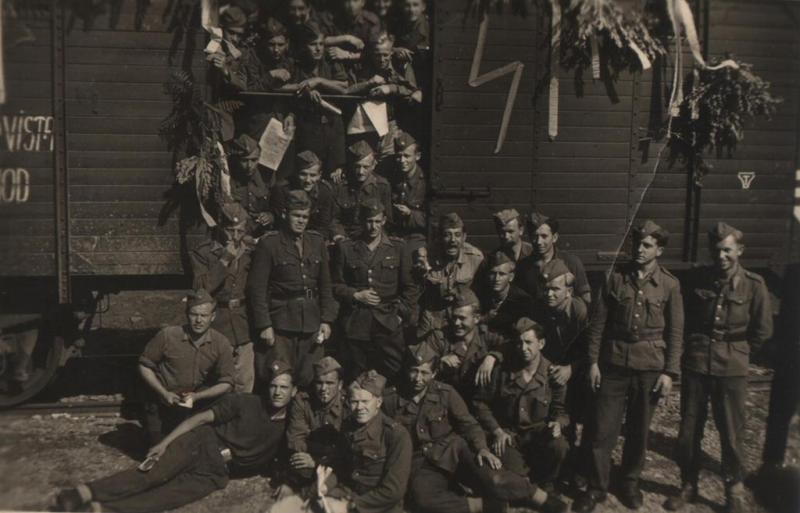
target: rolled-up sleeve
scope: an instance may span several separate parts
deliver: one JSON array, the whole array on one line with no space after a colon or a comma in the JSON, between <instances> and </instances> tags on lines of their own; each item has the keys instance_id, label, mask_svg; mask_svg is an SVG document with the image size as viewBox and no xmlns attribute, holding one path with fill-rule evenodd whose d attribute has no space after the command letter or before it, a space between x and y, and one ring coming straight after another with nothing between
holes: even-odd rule
<instances>
[{"instance_id":1,"label":"rolled-up sleeve","mask_svg":"<svg viewBox=\"0 0 800 513\"><path fill-rule=\"evenodd\" d=\"M161 330L147 343L142 354L139 359L139 364L156 371L159 363L163 360L166 345L168 341L165 330Z\"/></svg>"}]
</instances>

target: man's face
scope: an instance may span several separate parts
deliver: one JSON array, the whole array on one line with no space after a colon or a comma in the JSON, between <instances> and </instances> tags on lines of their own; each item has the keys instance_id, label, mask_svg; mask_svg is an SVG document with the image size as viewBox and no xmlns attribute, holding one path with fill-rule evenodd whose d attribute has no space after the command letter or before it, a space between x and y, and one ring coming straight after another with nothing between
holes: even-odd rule
<instances>
[{"instance_id":1,"label":"man's face","mask_svg":"<svg viewBox=\"0 0 800 513\"><path fill-rule=\"evenodd\" d=\"M458 339L465 339L474 331L479 321L478 309L476 305L469 305L458 308L454 308L450 314L450 321L453 333L454 336Z\"/></svg>"},{"instance_id":2,"label":"man's face","mask_svg":"<svg viewBox=\"0 0 800 513\"><path fill-rule=\"evenodd\" d=\"M321 178L321 166L317 165L298 170L296 174L298 185L307 193L312 191L314 187L319 181Z\"/></svg>"},{"instance_id":3,"label":"man's face","mask_svg":"<svg viewBox=\"0 0 800 513\"><path fill-rule=\"evenodd\" d=\"M308 224L310 215L310 210L306 209L307 210L293 210L286 212L285 217L288 227L291 233L298 236L303 234Z\"/></svg>"},{"instance_id":4,"label":"man's face","mask_svg":"<svg viewBox=\"0 0 800 513\"><path fill-rule=\"evenodd\" d=\"M422 155L418 152L417 145L410 145L396 155L401 171L405 174L410 174L416 167Z\"/></svg>"},{"instance_id":5,"label":"man's face","mask_svg":"<svg viewBox=\"0 0 800 513\"><path fill-rule=\"evenodd\" d=\"M288 43L286 36L282 35L278 36L275 36L269 39L266 44L268 54L272 62L277 62L283 59L287 53Z\"/></svg>"},{"instance_id":6,"label":"man's face","mask_svg":"<svg viewBox=\"0 0 800 513\"><path fill-rule=\"evenodd\" d=\"M376 0L373 5L375 12L380 18L384 18L388 15L392 5L392 0Z\"/></svg>"},{"instance_id":7,"label":"man's face","mask_svg":"<svg viewBox=\"0 0 800 513\"><path fill-rule=\"evenodd\" d=\"M324 36L320 35L313 41L308 42L305 46L307 52L310 59L316 62L321 61L324 56L325 47L324 42Z\"/></svg>"},{"instance_id":8,"label":"man's face","mask_svg":"<svg viewBox=\"0 0 800 513\"><path fill-rule=\"evenodd\" d=\"M533 246L539 256L549 255L553 251L554 246L558 239L558 234L553 234L550 226L546 224L541 224L536 230L533 235Z\"/></svg>"},{"instance_id":9,"label":"man's face","mask_svg":"<svg viewBox=\"0 0 800 513\"><path fill-rule=\"evenodd\" d=\"M369 240L373 241L381 236L386 221L386 217L384 213L380 213L380 214L364 219L365 227L365 233L368 239Z\"/></svg>"},{"instance_id":10,"label":"man's face","mask_svg":"<svg viewBox=\"0 0 800 513\"><path fill-rule=\"evenodd\" d=\"M304 23L309 20L310 11L309 7L305 0L290 0L288 7L288 17L291 23L297 25Z\"/></svg>"},{"instance_id":11,"label":"man's face","mask_svg":"<svg viewBox=\"0 0 800 513\"><path fill-rule=\"evenodd\" d=\"M376 161L373 154L370 154L365 157L353 163L351 167L351 176L355 179L357 183L363 183L371 176L376 166Z\"/></svg>"},{"instance_id":12,"label":"man's face","mask_svg":"<svg viewBox=\"0 0 800 513\"><path fill-rule=\"evenodd\" d=\"M546 285L546 294L547 302L549 307L559 310L563 309L569 302L572 296L572 287L567 285L567 275L561 275L552 280L548 281Z\"/></svg>"},{"instance_id":13,"label":"man's face","mask_svg":"<svg viewBox=\"0 0 800 513\"><path fill-rule=\"evenodd\" d=\"M382 402L382 398L374 396L370 391L358 388L351 388L350 391L349 403L355 419L360 424L366 424L379 413Z\"/></svg>"},{"instance_id":14,"label":"man's face","mask_svg":"<svg viewBox=\"0 0 800 513\"><path fill-rule=\"evenodd\" d=\"M271 406L276 409L281 409L287 406L289 402L297 391L293 385L291 374L285 373L277 376L272 379L269 385L269 398Z\"/></svg>"},{"instance_id":15,"label":"man's face","mask_svg":"<svg viewBox=\"0 0 800 513\"><path fill-rule=\"evenodd\" d=\"M524 362L528 363L535 360L544 346L544 339L538 339L534 330L528 330L520 336L519 342L520 346L520 349Z\"/></svg>"},{"instance_id":16,"label":"man's face","mask_svg":"<svg viewBox=\"0 0 800 513\"><path fill-rule=\"evenodd\" d=\"M663 247L659 246L655 238L649 235L642 238L633 238L634 261L641 266L646 266L662 255L663 251Z\"/></svg>"},{"instance_id":17,"label":"man's face","mask_svg":"<svg viewBox=\"0 0 800 513\"><path fill-rule=\"evenodd\" d=\"M345 14L350 18L354 19L360 15L364 8L365 4L365 0L344 0L343 5Z\"/></svg>"},{"instance_id":18,"label":"man's face","mask_svg":"<svg viewBox=\"0 0 800 513\"><path fill-rule=\"evenodd\" d=\"M408 373L409 382L415 393L419 393L425 390L434 379L436 374L432 369L432 362L428 362L423 364L409 368Z\"/></svg>"},{"instance_id":19,"label":"man's face","mask_svg":"<svg viewBox=\"0 0 800 513\"><path fill-rule=\"evenodd\" d=\"M504 263L503 264L490 268L488 274L488 280L493 292L500 293L505 292L509 287L514 278L514 268L512 263Z\"/></svg>"},{"instance_id":20,"label":"man's face","mask_svg":"<svg viewBox=\"0 0 800 513\"><path fill-rule=\"evenodd\" d=\"M245 31L245 27L228 27L224 29L224 35L226 39L235 45L235 44L240 42L243 36Z\"/></svg>"},{"instance_id":21,"label":"man's face","mask_svg":"<svg viewBox=\"0 0 800 513\"><path fill-rule=\"evenodd\" d=\"M496 227L498 236L500 239L503 246L510 249L520 243L523 234L523 230L519 223L519 219L513 219Z\"/></svg>"},{"instance_id":22,"label":"man's face","mask_svg":"<svg viewBox=\"0 0 800 513\"><path fill-rule=\"evenodd\" d=\"M373 66L378 70L386 70L391 69L393 48L392 44L387 42L378 45L373 48L371 53Z\"/></svg>"},{"instance_id":23,"label":"man's face","mask_svg":"<svg viewBox=\"0 0 800 513\"><path fill-rule=\"evenodd\" d=\"M314 379L314 389L318 398L322 404L326 405L330 403L338 396L342 389L342 381L339 376L338 372L334 371L320 375L320 376Z\"/></svg>"},{"instance_id":24,"label":"man's face","mask_svg":"<svg viewBox=\"0 0 800 513\"><path fill-rule=\"evenodd\" d=\"M716 266L723 271L729 271L737 266L739 259L743 252L744 248L742 244L738 243L733 235L729 235L724 239L716 243L712 248L712 254Z\"/></svg>"},{"instance_id":25,"label":"man's face","mask_svg":"<svg viewBox=\"0 0 800 513\"><path fill-rule=\"evenodd\" d=\"M423 0L405 0L403 5L403 9L405 18L409 21L413 22L418 20L422 16L426 9L426 2Z\"/></svg>"},{"instance_id":26,"label":"man's face","mask_svg":"<svg viewBox=\"0 0 800 513\"><path fill-rule=\"evenodd\" d=\"M466 235L462 228L445 228L441 234L443 247L447 256L451 258L456 258L462 249Z\"/></svg>"},{"instance_id":27,"label":"man's face","mask_svg":"<svg viewBox=\"0 0 800 513\"><path fill-rule=\"evenodd\" d=\"M238 157L239 166L243 174L250 176L257 172L259 156L257 155L249 155L247 156L242 156Z\"/></svg>"},{"instance_id":28,"label":"man's face","mask_svg":"<svg viewBox=\"0 0 800 513\"><path fill-rule=\"evenodd\" d=\"M231 242L237 247L240 245L243 238L246 233L246 220L234 225L225 227L224 230L226 242Z\"/></svg>"},{"instance_id":29,"label":"man's face","mask_svg":"<svg viewBox=\"0 0 800 513\"><path fill-rule=\"evenodd\" d=\"M204 303L190 308L188 309L187 316L190 329L194 335L201 335L207 332L215 318L215 306L210 303Z\"/></svg>"}]
</instances>

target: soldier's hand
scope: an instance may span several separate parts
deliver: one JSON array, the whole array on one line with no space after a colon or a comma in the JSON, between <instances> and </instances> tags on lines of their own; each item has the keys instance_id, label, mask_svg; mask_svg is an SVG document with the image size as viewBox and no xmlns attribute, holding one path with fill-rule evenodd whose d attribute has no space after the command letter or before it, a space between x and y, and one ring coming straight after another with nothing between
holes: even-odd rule
<instances>
[{"instance_id":1,"label":"soldier's hand","mask_svg":"<svg viewBox=\"0 0 800 513\"><path fill-rule=\"evenodd\" d=\"M388 96L391 94L392 90L390 85L381 85L371 89L369 92L369 96L374 97Z\"/></svg>"},{"instance_id":2,"label":"soldier's hand","mask_svg":"<svg viewBox=\"0 0 800 513\"><path fill-rule=\"evenodd\" d=\"M280 484L273 493L273 499L277 502L282 500L296 493L291 487L285 484Z\"/></svg>"},{"instance_id":3,"label":"soldier's hand","mask_svg":"<svg viewBox=\"0 0 800 513\"><path fill-rule=\"evenodd\" d=\"M549 377L557 383L562 386L566 385L571 377L572 373L572 369L570 365L566 365L562 366L558 365L552 365L549 369Z\"/></svg>"},{"instance_id":4,"label":"soldier's hand","mask_svg":"<svg viewBox=\"0 0 800 513\"><path fill-rule=\"evenodd\" d=\"M552 437L555 439L555 438L559 438L561 435L561 425L559 422L555 421L551 421L547 423L549 428L550 428Z\"/></svg>"},{"instance_id":5,"label":"soldier's hand","mask_svg":"<svg viewBox=\"0 0 800 513\"><path fill-rule=\"evenodd\" d=\"M402 216L410 216L411 212L411 210L408 206L400 204L394 204L394 206Z\"/></svg>"},{"instance_id":6,"label":"soldier's hand","mask_svg":"<svg viewBox=\"0 0 800 513\"><path fill-rule=\"evenodd\" d=\"M502 466L501 460L490 451L485 448L479 451L477 455L477 462L479 466L483 466L485 462L491 469L495 470L499 470Z\"/></svg>"},{"instance_id":7,"label":"soldier's hand","mask_svg":"<svg viewBox=\"0 0 800 513\"><path fill-rule=\"evenodd\" d=\"M326 323L321 323L316 335L315 340L316 343L321 344L326 340L330 338L332 331L330 324Z\"/></svg>"},{"instance_id":8,"label":"soldier's hand","mask_svg":"<svg viewBox=\"0 0 800 513\"><path fill-rule=\"evenodd\" d=\"M441 363L450 367L457 367L461 364L461 360L457 355L453 354L449 354L441 358Z\"/></svg>"},{"instance_id":9,"label":"soldier's hand","mask_svg":"<svg viewBox=\"0 0 800 513\"><path fill-rule=\"evenodd\" d=\"M167 448L167 445L163 444L163 442L160 442L149 449L145 459L151 459L159 460L163 455Z\"/></svg>"},{"instance_id":10,"label":"soldier's hand","mask_svg":"<svg viewBox=\"0 0 800 513\"><path fill-rule=\"evenodd\" d=\"M338 168L331 172L330 177L331 181L335 184L339 184L343 182L344 178L343 170L340 168Z\"/></svg>"},{"instance_id":11,"label":"soldier's hand","mask_svg":"<svg viewBox=\"0 0 800 513\"><path fill-rule=\"evenodd\" d=\"M272 224L274 220L274 216L272 213L264 212L259 214L256 218L257 223L262 226L268 226Z\"/></svg>"},{"instance_id":12,"label":"soldier's hand","mask_svg":"<svg viewBox=\"0 0 800 513\"><path fill-rule=\"evenodd\" d=\"M494 440L492 446L493 452L499 456L503 455L507 447L514 445L514 441L512 436L507 432L501 428L497 428L494 432Z\"/></svg>"},{"instance_id":13,"label":"soldier's hand","mask_svg":"<svg viewBox=\"0 0 800 513\"><path fill-rule=\"evenodd\" d=\"M496 362L496 357L491 355L487 355L479 367L476 373L475 380L475 384L478 386L487 386L490 382L493 369Z\"/></svg>"},{"instance_id":14,"label":"soldier's hand","mask_svg":"<svg viewBox=\"0 0 800 513\"><path fill-rule=\"evenodd\" d=\"M217 68L221 70L226 70L226 57L224 53L219 52L211 55L211 61L213 65Z\"/></svg>"},{"instance_id":15,"label":"soldier's hand","mask_svg":"<svg viewBox=\"0 0 800 513\"><path fill-rule=\"evenodd\" d=\"M356 292L353 296L355 300L360 302L369 306L377 306L380 302L380 298L378 294L372 289L367 289L360 291Z\"/></svg>"},{"instance_id":16,"label":"soldier's hand","mask_svg":"<svg viewBox=\"0 0 800 513\"><path fill-rule=\"evenodd\" d=\"M261 331L260 338L266 342L267 346L271 347L274 345L275 341L274 329L272 327L268 327Z\"/></svg>"},{"instance_id":17,"label":"soldier's hand","mask_svg":"<svg viewBox=\"0 0 800 513\"><path fill-rule=\"evenodd\" d=\"M413 59L413 51L406 48L398 47L393 50L393 54L399 59L404 62L411 62Z\"/></svg>"},{"instance_id":18,"label":"soldier's hand","mask_svg":"<svg viewBox=\"0 0 800 513\"><path fill-rule=\"evenodd\" d=\"M376 86L385 84L386 82L385 78L382 76L377 74L370 78L369 82L372 86Z\"/></svg>"},{"instance_id":19,"label":"soldier's hand","mask_svg":"<svg viewBox=\"0 0 800 513\"><path fill-rule=\"evenodd\" d=\"M176 393L166 390L162 396L162 401L167 405L176 405L181 401L180 396Z\"/></svg>"},{"instance_id":20,"label":"soldier's hand","mask_svg":"<svg viewBox=\"0 0 800 513\"><path fill-rule=\"evenodd\" d=\"M269 72L272 77L283 82L287 82L291 78L291 74L285 69L274 69Z\"/></svg>"},{"instance_id":21,"label":"soldier's hand","mask_svg":"<svg viewBox=\"0 0 800 513\"><path fill-rule=\"evenodd\" d=\"M322 96L320 92L318 91L310 91L308 94L309 100L313 103L317 105L321 104L322 100Z\"/></svg>"},{"instance_id":22,"label":"soldier's hand","mask_svg":"<svg viewBox=\"0 0 800 513\"><path fill-rule=\"evenodd\" d=\"M294 116L290 114L285 117L282 124L284 133L290 138L292 138L294 134L296 127L295 120Z\"/></svg>"},{"instance_id":23,"label":"soldier's hand","mask_svg":"<svg viewBox=\"0 0 800 513\"><path fill-rule=\"evenodd\" d=\"M349 56L349 52L341 48L335 47L331 47L327 49L328 57L332 60L345 60Z\"/></svg>"},{"instance_id":24,"label":"soldier's hand","mask_svg":"<svg viewBox=\"0 0 800 513\"><path fill-rule=\"evenodd\" d=\"M658 394L661 398L666 398L670 394L672 386L672 379L669 375L665 374L661 374L657 380L655 385L652 391L654 394Z\"/></svg>"},{"instance_id":25,"label":"soldier's hand","mask_svg":"<svg viewBox=\"0 0 800 513\"><path fill-rule=\"evenodd\" d=\"M348 43L352 46L358 51L361 51L364 47L364 43L361 39L357 37L352 35L348 35L347 38Z\"/></svg>"},{"instance_id":26,"label":"soldier's hand","mask_svg":"<svg viewBox=\"0 0 800 513\"><path fill-rule=\"evenodd\" d=\"M593 391L598 391L601 385L601 381L602 377L599 367L598 363L592 363L589 373L589 378L590 386Z\"/></svg>"},{"instance_id":27,"label":"soldier's hand","mask_svg":"<svg viewBox=\"0 0 800 513\"><path fill-rule=\"evenodd\" d=\"M290 457L290 464L292 468L296 470L310 468L314 468L315 462L309 453L303 452L299 452L294 454Z\"/></svg>"}]
</instances>

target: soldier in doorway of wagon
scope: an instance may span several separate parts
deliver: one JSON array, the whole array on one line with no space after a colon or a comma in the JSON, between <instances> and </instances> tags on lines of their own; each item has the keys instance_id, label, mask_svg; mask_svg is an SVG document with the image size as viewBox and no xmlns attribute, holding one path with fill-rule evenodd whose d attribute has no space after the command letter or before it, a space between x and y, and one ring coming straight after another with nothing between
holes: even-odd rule
<instances>
[{"instance_id":1,"label":"soldier in doorway of wagon","mask_svg":"<svg viewBox=\"0 0 800 513\"><path fill-rule=\"evenodd\" d=\"M323 342L330 337L332 323L336 320L338 306L332 294L327 244L320 233L306 230L312 205L305 191L290 191L281 217L280 230L263 235L254 252L247 288L252 316L252 323L261 339L256 345L256 369L262 368L262 361L280 360L289 362L295 370L298 385L307 386L313 378L312 364L323 356Z\"/></svg>"},{"instance_id":2,"label":"soldier in doorway of wagon","mask_svg":"<svg viewBox=\"0 0 800 513\"><path fill-rule=\"evenodd\" d=\"M275 180L271 177L269 183L265 181L258 163L260 148L257 142L246 134L242 134L230 144L231 160L231 193L232 199L243 207L248 215L247 231L249 235L257 237L262 234L265 229L273 224L274 216L269 210L271 182Z\"/></svg>"},{"instance_id":3,"label":"soldier in doorway of wagon","mask_svg":"<svg viewBox=\"0 0 800 513\"><path fill-rule=\"evenodd\" d=\"M322 14L325 20L325 24L333 28L333 33L327 36L325 41L328 55L332 60L345 61L353 63L361 60L362 54L373 33L377 32L380 28L380 20L371 12L365 9L365 0L336 0L334 8Z\"/></svg>"},{"instance_id":4,"label":"soldier in doorway of wagon","mask_svg":"<svg viewBox=\"0 0 800 513\"><path fill-rule=\"evenodd\" d=\"M310 0L284 0L284 5L286 25L290 38L291 51L297 56L297 51L301 46L300 42L304 25L310 23L319 27L326 37L334 32L333 28L327 24L329 20L317 10Z\"/></svg>"},{"instance_id":5,"label":"soldier in doorway of wagon","mask_svg":"<svg viewBox=\"0 0 800 513\"><path fill-rule=\"evenodd\" d=\"M250 393L253 389L255 372L252 340L250 334L245 301L245 291L253 243L245 233L249 214L237 203L227 203L222 206L222 221L216 238L205 241L195 248L190 254L193 276L193 288L207 290L215 300L217 307L212 327L226 337L233 344L234 366L234 391Z\"/></svg>"},{"instance_id":6,"label":"soldier in doorway of wagon","mask_svg":"<svg viewBox=\"0 0 800 513\"><path fill-rule=\"evenodd\" d=\"M342 355L348 355L346 366L355 376L368 369L376 370L393 382L401 368L405 344L402 325L409 320L417 296L415 283L412 276L410 256L402 239L387 236L384 230L387 218L383 204L374 198L368 198L361 204L359 217L364 225L359 238L340 240L337 244L332 263L332 276L334 296L342 306L341 322L345 339L345 350Z\"/></svg>"},{"instance_id":7,"label":"soldier in doorway of wagon","mask_svg":"<svg viewBox=\"0 0 800 513\"><path fill-rule=\"evenodd\" d=\"M395 210L394 221L390 229L392 234L403 237L413 246L412 251L424 243L427 229L427 217L425 204L426 198L426 180L425 175L419 163L422 155L417 141L409 134L399 130L395 142L396 166L390 176L390 181L392 188L392 202Z\"/></svg>"},{"instance_id":8,"label":"soldier in doorway of wagon","mask_svg":"<svg viewBox=\"0 0 800 513\"><path fill-rule=\"evenodd\" d=\"M229 394L204 411L190 417L180 424L159 443L150 448L146 459L141 466L125 470L104 478L63 490L57 496L56 503L58 511L116 511L128 513L147 513L171 510L198 500L217 490L225 488L230 477L256 475L286 466L281 453L286 441L285 437L287 406L296 392L292 379L291 368L283 362L276 362L269 370L267 380L268 386L259 394Z\"/></svg>"},{"instance_id":9,"label":"soldier in doorway of wagon","mask_svg":"<svg viewBox=\"0 0 800 513\"><path fill-rule=\"evenodd\" d=\"M678 439L677 461L681 469L682 486L680 492L667 501L667 509L676 510L697 498L697 483L702 460L701 448L709 400L719 434L722 458L722 475L726 490L726 512L745 512L743 481L744 476L742 439L746 420L747 379L750 354L755 354L772 335L773 323L767 288L761 276L745 269L739 261L744 249L743 232L721 221L709 231L709 246L714 265L698 269L690 279L691 287L686 295L687 335L682 361L681 406L681 424Z\"/></svg>"},{"instance_id":10,"label":"soldier in doorway of wagon","mask_svg":"<svg viewBox=\"0 0 800 513\"><path fill-rule=\"evenodd\" d=\"M388 222L392 223L391 187L386 179L375 173L377 162L374 150L367 142L361 140L347 148L348 167L344 183L335 184L334 205L334 238L346 237L353 239L358 237L364 225L363 220L360 216L360 205L368 199L375 199L383 205Z\"/></svg>"},{"instance_id":11,"label":"soldier in doorway of wagon","mask_svg":"<svg viewBox=\"0 0 800 513\"><path fill-rule=\"evenodd\" d=\"M523 219L516 209L504 209L494 214L493 217L497 234L501 244L495 251L504 253L518 265L520 260L531 256L534 251L533 244L523 240L524 231Z\"/></svg>"},{"instance_id":12,"label":"soldier in doorway of wagon","mask_svg":"<svg viewBox=\"0 0 800 513\"><path fill-rule=\"evenodd\" d=\"M533 253L521 259L517 262L516 283L537 301L545 302L544 293L541 286L540 272L543 265L556 258L563 260L570 271L575 277L574 294L584 300L588 306L591 301L591 291L584 267L580 259L576 256L557 248L556 244L559 238L559 221L555 218L546 216L537 212L532 212L528 218L528 232L532 241Z\"/></svg>"},{"instance_id":13,"label":"soldier in doorway of wagon","mask_svg":"<svg viewBox=\"0 0 800 513\"><path fill-rule=\"evenodd\" d=\"M186 299L187 325L167 327L158 332L147 344L139 360L138 370L147 387L148 398L145 402L145 426L151 443L157 443L183 420L190 416L193 410L231 391L234 381L233 352L231 342L223 335L211 327L216 315L216 304L211 295L203 288L189 293Z\"/></svg>"},{"instance_id":14,"label":"soldier in doorway of wagon","mask_svg":"<svg viewBox=\"0 0 800 513\"><path fill-rule=\"evenodd\" d=\"M278 216L283 211L290 192L303 190L308 196L311 203L311 210L308 229L317 231L322 234L328 243L333 239L334 193L334 188L329 182L322 178L322 163L314 152L307 150L299 153L296 158L295 171L289 178L277 183L271 192L270 206L274 214Z\"/></svg>"},{"instance_id":15,"label":"soldier in doorway of wagon","mask_svg":"<svg viewBox=\"0 0 800 513\"><path fill-rule=\"evenodd\" d=\"M420 300L420 312L417 335L420 340L433 336L443 341L446 321L446 310L455 297L459 289L471 287L474 279L484 259L482 252L466 241L467 235L464 229L464 223L456 213L448 213L440 217L437 238L429 256L426 246L419 249L414 253L414 270L422 288L422 296Z\"/></svg>"},{"instance_id":16,"label":"soldier in doorway of wagon","mask_svg":"<svg viewBox=\"0 0 800 513\"><path fill-rule=\"evenodd\" d=\"M649 219L633 230L633 261L616 267L606 281L597 301L588 329L589 379L596 393L591 445L591 465L588 490L575 499L572 509L579 513L589 512L606 499L609 482L612 452L616 446L624 415L626 430L625 444L623 450L619 500L630 509L640 509L644 499L639 487L639 478L645 463L650 423L658 402L669 395L673 381L678 375L683 335L684 315L679 281L658 263L669 238L668 232Z\"/></svg>"}]
</instances>

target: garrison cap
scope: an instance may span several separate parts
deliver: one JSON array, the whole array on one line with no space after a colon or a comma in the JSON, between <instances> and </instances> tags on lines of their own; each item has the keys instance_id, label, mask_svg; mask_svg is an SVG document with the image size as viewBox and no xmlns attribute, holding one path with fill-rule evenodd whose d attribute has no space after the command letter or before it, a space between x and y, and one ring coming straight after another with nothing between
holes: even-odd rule
<instances>
[{"instance_id":1,"label":"garrison cap","mask_svg":"<svg viewBox=\"0 0 800 513\"><path fill-rule=\"evenodd\" d=\"M503 225L515 219L519 219L519 212L515 209L504 209L500 211L493 214L496 223Z\"/></svg>"},{"instance_id":2,"label":"garrison cap","mask_svg":"<svg viewBox=\"0 0 800 513\"><path fill-rule=\"evenodd\" d=\"M492 269L500 266L506 264L513 264L514 267L516 267L515 261L511 259L505 251L495 251L489 255L487 262L487 268Z\"/></svg>"},{"instance_id":3,"label":"garrison cap","mask_svg":"<svg viewBox=\"0 0 800 513\"><path fill-rule=\"evenodd\" d=\"M521 335L525 333L530 330L534 330L541 333L542 328L540 324L527 317L521 317L516 323L514 327L517 334Z\"/></svg>"},{"instance_id":4,"label":"garrison cap","mask_svg":"<svg viewBox=\"0 0 800 513\"><path fill-rule=\"evenodd\" d=\"M263 33L266 40L276 37L283 36L287 36L287 31L284 25L276 19L271 17L263 24Z\"/></svg>"},{"instance_id":5,"label":"garrison cap","mask_svg":"<svg viewBox=\"0 0 800 513\"><path fill-rule=\"evenodd\" d=\"M295 35L295 41L302 45L308 44L324 36L322 29L315 23L311 21L307 21L296 28Z\"/></svg>"},{"instance_id":6,"label":"garrison cap","mask_svg":"<svg viewBox=\"0 0 800 513\"><path fill-rule=\"evenodd\" d=\"M232 141L231 146L231 151L233 155L244 157L258 157L260 154L260 148L257 142L253 138L246 134L242 134Z\"/></svg>"},{"instance_id":7,"label":"garrison cap","mask_svg":"<svg viewBox=\"0 0 800 513\"><path fill-rule=\"evenodd\" d=\"M311 208L311 203L307 193L302 190L293 190L288 193L285 209L288 212L298 210L307 210Z\"/></svg>"},{"instance_id":8,"label":"garrison cap","mask_svg":"<svg viewBox=\"0 0 800 513\"><path fill-rule=\"evenodd\" d=\"M661 227L653 221L649 219L647 219L636 227L633 232L633 238L642 239L648 236L651 236L658 241L659 245L664 246L666 245L669 238L669 232Z\"/></svg>"},{"instance_id":9,"label":"garrison cap","mask_svg":"<svg viewBox=\"0 0 800 513\"><path fill-rule=\"evenodd\" d=\"M463 228L464 224L462 220L458 214L453 212L452 212L441 215L439 222L439 228L440 230L456 228Z\"/></svg>"},{"instance_id":10,"label":"garrison cap","mask_svg":"<svg viewBox=\"0 0 800 513\"><path fill-rule=\"evenodd\" d=\"M743 238L743 233L734 227L724 222L718 222L709 230L708 234L710 243L715 243L723 240L732 234L734 238L739 243Z\"/></svg>"},{"instance_id":11,"label":"garrison cap","mask_svg":"<svg viewBox=\"0 0 800 513\"><path fill-rule=\"evenodd\" d=\"M411 146L417 146L417 141L407 132L403 131L399 131L395 139L395 151L400 152Z\"/></svg>"},{"instance_id":12,"label":"garrison cap","mask_svg":"<svg viewBox=\"0 0 800 513\"><path fill-rule=\"evenodd\" d=\"M413 365L418 366L435 360L439 356L429 343L423 342L416 345L407 346L407 358L409 362L413 362Z\"/></svg>"},{"instance_id":13,"label":"garrison cap","mask_svg":"<svg viewBox=\"0 0 800 513\"><path fill-rule=\"evenodd\" d=\"M529 214L527 219L529 224L534 228L538 228L540 226L544 224L548 224L550 218L542 213L537 211L534 211Z\"/></svg>"},{"instance_id":14,"label":"garrison cap","mask_svg":"<svg viewBox=\"0 0 800 513\"><path fill-rule=\"evenodd\" d=\"M353 388L366 390L376 397L381 397L386 383L386 378L374 370L369 370L356 377L349 387Z\"/></svg>"},{"instance_id":15,"label":"garrison cap","mask_svg":"<svg viewBox=\"0 0 800 513\"><path fill-rule=\"evenodd\" d=\"M228 7L220 12L219 21L221 27L228 28L242 28L248 23L248 17L244 10L241 7L233 5Z\"/></svg>"},{"instance_id":16,"label":"garrison cap","mask_svg":"<svg viewBox=\"0 0 800 513\"><path fill-rule=\"evenodd\" d=\"M248 220L249 216L245 209L237 202L225 202L221 208L223 225L232 226L237 225Z\"/></svg>"},{"instance_id":17,"label":"garrison cap","mask_svg":"<svg viewBox=\"0 0 800 513\"><path fill-rule=\"evenodd\" d=\"M478 298L472 289L465 287L460 287L458 291L457 291L451 304L452 308L459 308L472 305L479 306L480 302Z\"/></svg>"},{"instance_id":18,"label":"garrison cap","mask_svg":"<svg viewBox=\"0 0 800 513\"><path fill-rule=\"evenodd\" d=\"M361 218L364 219L374 217L385 212L384 206L378 199L374 198L367 198L359 205L360 213Z\"/></svg>"},{"instance_id":19,"label":"garrison cap","mask_svg":"<svg viewBox=\"0 0 800 513\"><path fill-rule=\"evenodd\" d=\"M315 377L319 377L325 374L336 371L341 371L342 367L337 360L330 356L326 356L317 362L313 364L313 368Z\"/></svg>"},{"instance_id":20,"label":"garrison cap","mask_svg":"<svg viewBox=\"0 0 800 513\"><path fill-rule=\"evenodd\" d=\"M322 162L314 152L309 150L305 150L297 154L298 170L305 169L316 166L321 166Z\"/></svg>"},{"instance_id":21,"label":"garrison cap","mask_svg":"<svg viewBox=\"0 0 800 513\"><path fill-rule=\"evenodd\" d=\"M188 308L192 308L204 304L215 304L214 298L204 288L200 288L191 291L188 293L185 299Z\"/></svg>"},{"instance_id":22,"label":"garrison cap","mask_svg":"<svg viewBox=\"0 0 800 513\"><path fill-rule=\"evenodd\" d=\"M291 375L293 371L291 365L286 362L282 360L275 360L266 366L264 375L268 378L265 381L268 383L280 375L287 374Z\"/></svg>"},{"instance_id":23,"label":"garrison cap","mask_svg":"<svg viewBox=\"0 0 800 513\"><path fill-rule=\"evenodd\" d=\"M555 258L548 262L542 267L540 275L545 282L551 281L561 276L566 275L571 273L563 260Z\"/></svg>"},{"instance_id":24,"label":"garrison cap","mask_svg":"<svg viewBox=\"0 0 800 513\"><path fill-rule=\"evenodd\" d=\"M368 46L373 50L383 45L393 46L394 42L393 38L385 31L377 30L372 30L368 36Z\"/></svg>"},{"instance_id":25,"label":"garrison cap","mask_svg":"<svg viewBox=\"0 0 800 513\"><path fill-rule=\"evenodd\" d=\"M355 161L361 160L371 155L374 155L375 151L370 144L363 140L360 140L347 148L349 154L353 157Z\"/></svg>"}]
</instances>

